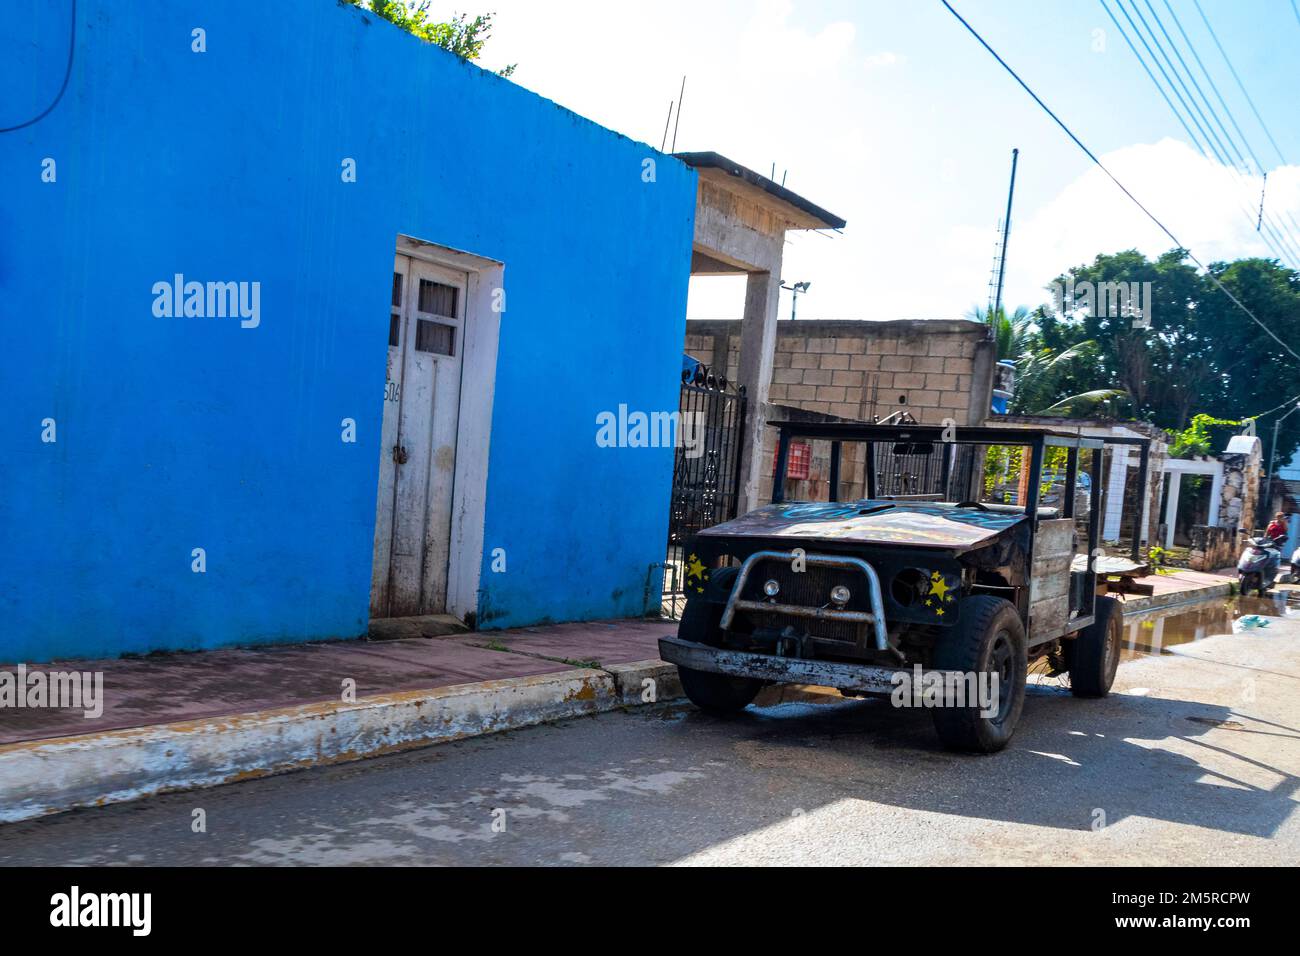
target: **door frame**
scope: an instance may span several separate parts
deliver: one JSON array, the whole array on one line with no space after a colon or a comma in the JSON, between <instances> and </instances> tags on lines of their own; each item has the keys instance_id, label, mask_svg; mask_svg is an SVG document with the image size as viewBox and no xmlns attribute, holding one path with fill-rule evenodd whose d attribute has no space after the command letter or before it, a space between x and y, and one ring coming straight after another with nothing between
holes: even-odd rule
<instances>
[{"instance_id":1,"label":"door frame","mask_svg":"<svg viewBox=\"0 0 1300 956\"><path fill-rule=\"evenodd\" d=\"M483 559L490 439L501 316L504 300L504 263L401 234L397 238L395 253L467 274L462 331L461 375L448 563L446 612L471 624L476 620Z\"/></svg>"}]
</instances>

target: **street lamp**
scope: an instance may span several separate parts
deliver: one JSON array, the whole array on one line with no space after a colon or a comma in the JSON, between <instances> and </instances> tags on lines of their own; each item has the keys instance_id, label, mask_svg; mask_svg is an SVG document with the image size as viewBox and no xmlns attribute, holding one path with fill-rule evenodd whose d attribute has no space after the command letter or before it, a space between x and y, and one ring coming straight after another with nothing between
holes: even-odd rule
<instances>
[{"instance_id":1,"label":"street lamp","mask_svg":"<svg viewBox=\"0 0 1300 956\"><path fill-rule=\"evenodd\" d=\"M792 300L791 321L794 321L796 317L797 299L798 294L802 292L806 292L811 285L810 281L797 282L792 285L787 285L783 280L780 285L780 288L788 290L792 292Z\"/></svg>"},{"instance_id":2,"label":"street lamp","mask_svg":"<svg viewBox=\"0 0 1300 956\"><path fill-rule=\"evenodd\" d=\"M1273 423L1273 446L1269 451L1269 466L1268 470L1265 474L1266 479L1273 477L1273 465L1274 459L1278 457L1278 429L1282 427L1282 421L1293 412L1300 409L1300 402L1296 402L1287 413Z\"/></svg>"},{"instance_id":3,"label":"street lamp","mask_svg":"<svg viewBox=\"0 0 1300 956\"><path fill-rule=\"evenodd\" d=\"M1280 425L1283 420L1291 414L1300 409L1300 402L1297 402L1292 408L1275 420L1271 448L1267 465L1264 486L1264 495L1269 496L1268 500L1262 501L1260 510L1261 514L1266 514L1271 502L1271 483L1273 475L1273 464L1276 454Z\"/></svg>"}]
</instances>

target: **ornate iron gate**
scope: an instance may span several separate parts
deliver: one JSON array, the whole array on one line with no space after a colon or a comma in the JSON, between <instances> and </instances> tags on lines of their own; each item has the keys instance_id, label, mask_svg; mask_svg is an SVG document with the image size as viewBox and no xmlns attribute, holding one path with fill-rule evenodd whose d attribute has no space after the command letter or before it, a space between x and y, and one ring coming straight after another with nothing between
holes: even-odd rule
<instances>
[{"instance_id":1,"label":"ornate iron gate","mask_svg":"<svg viewBox=\"0 0 1300 956\"><path fill-rule=\"evenodd\" d=\"M683 371L679 402L679 433L692 439L694 447L685 447L681 442L675 451L666 560L663 565L662 613L676 619L684 606L683 577L683 543L695 532L736 517L739 499L740 465L745 417L745 387L736 386L712 372L708 366L700 365L692 371Z\"/></svg>"},{"instance_id":2,"label":"ornate iron gate","mask_svg":"<svg viewBox=\"0 0 1300 956\"><path fill-rule=\"evenodd\" d=\"M692 436L698 444L692 448L683 447L681 441L675 451L669 526L669 547L677 546L695 532L735 517L739 495L740 462L745 414L745 387L736 386L712 372L708 366L700 365L693 372L683 371L679 403L682 434Z\"/></svg>"}]
</instances>

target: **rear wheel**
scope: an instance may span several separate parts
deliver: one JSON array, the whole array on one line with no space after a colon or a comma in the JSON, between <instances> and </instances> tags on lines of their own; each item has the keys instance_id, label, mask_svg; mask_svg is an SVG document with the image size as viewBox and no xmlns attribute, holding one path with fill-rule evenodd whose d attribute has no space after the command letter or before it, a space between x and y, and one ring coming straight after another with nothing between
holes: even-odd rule
<instances>
[{"instance_id":1,"label":"rear wheel","mask_svg":"<svg viewBox=\"0 0 1300 956\"><path fill-rule=\"evenodd\" d=\"M1027 646L1024 628L1016 608L1006 600L986 595L976 595L961 600L958 623L946 632L935 648L933 665L939 669L959 672L967 678L965 686L970 687L969 675L975 675L974 687L982 694L993 687L990 675L997 675L997 697L984 709L978 700L959 707L947 701L933 711L934 724L941 740L948 749L979 753L991 753L1004 749L1013 734L1023 707L1027 669Z\"/></svg>"},{"instance_id":2,"label":"rear wheel","mask_svg":"<svg viewBox=\"0 0 1300 956\"><path fill-rule=\"evenodd\" d=\"M1100 596L1096 598L1094 622L1074 639L1063 642L1066 662L1069 671L1072 694L1081 697L1104 697L1108 695L1118 668L1122 631L1122 609L1118 601L1112 597Z\"/></svg>"},{"instance_id":3,"label":"rear wheel","mask_svg":"<svg viewBox=\"0 0 1300 956\"><path fill-rule=\"evenodd\" d=\"M678 670L683 690L692 703L701 709L716 715L734 714L751 703L763 686L763 681L751 678L737 677L692 669L679 665ZM712 572L705 594L694 595L687 600L679 626L678 635L681 639L716 647L722 644L720 621L725 605L717 601L729 594L738 572L736 568L723 568Z\"/></svg>"}]
</instances>

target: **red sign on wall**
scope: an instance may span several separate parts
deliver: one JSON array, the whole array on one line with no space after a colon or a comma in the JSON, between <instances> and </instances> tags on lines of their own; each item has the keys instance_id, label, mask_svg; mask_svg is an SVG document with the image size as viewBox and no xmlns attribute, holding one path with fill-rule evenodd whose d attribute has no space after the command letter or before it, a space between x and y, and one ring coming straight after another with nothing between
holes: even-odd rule
<instances>
[{"instance_id":1,"label":"red sign on wall","mask_svg":"<svg viewBox=\"0 0 1300 956\"><path fill-rule=\"evenodd\" d=\"M791 441L788 450L786 479L804 480L809 478L812 453L811 445L807 442ZM779 454L779 446L774 453L773 471L775 475Z\"/></svg>"}]
</instances>

